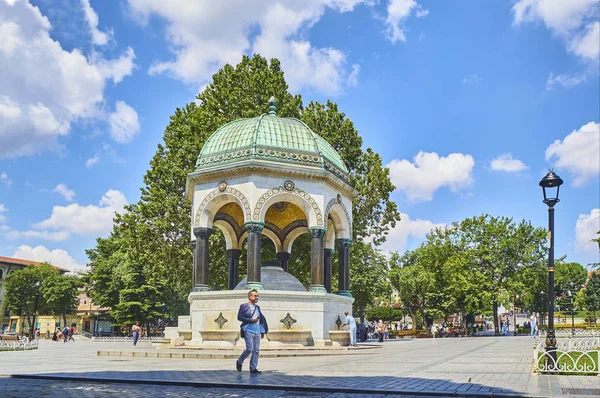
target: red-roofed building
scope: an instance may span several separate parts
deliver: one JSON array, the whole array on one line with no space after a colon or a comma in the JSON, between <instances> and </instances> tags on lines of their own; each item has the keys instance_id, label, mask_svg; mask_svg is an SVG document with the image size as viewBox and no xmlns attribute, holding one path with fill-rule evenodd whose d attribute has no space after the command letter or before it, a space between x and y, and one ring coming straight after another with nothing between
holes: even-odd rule
<instances>
[{"instance_id":1,"label":"red-roofed building","mask_svg":"<svg viewBox=\"0 0 600 398\"><path fill-rule=\"evenodd\" d=\"M4 301L5 291L3 285L4 279L12 272L23 269L29 265L39 265L43 263L34 261L0 256L0 315L2 315L0 323L1 328L0 331L2 331L9 326L10 318L9 314L4 311ZM51 265L63 274L67 273L71 270L53 265Z\"/></svg>"}]
</instances>

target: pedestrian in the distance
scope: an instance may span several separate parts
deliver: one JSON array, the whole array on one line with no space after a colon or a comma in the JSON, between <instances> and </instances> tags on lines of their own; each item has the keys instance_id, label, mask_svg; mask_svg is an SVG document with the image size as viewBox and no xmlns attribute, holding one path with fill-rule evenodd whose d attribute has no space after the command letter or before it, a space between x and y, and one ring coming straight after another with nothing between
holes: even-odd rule
<instances>
[{"instance_id":1,"label":"pedestrian in the distance","mask_svg":"<svg viewBox=\"0 0 600 398\"><path fill-rule=\"evenodd\" d=\"M260 341L268 331L268 327L266 319L257 303L259 298L258 290L253 289L248 292L248 303L244 303L240 305L238 313L238 320L242 322L240 332L241 337L245 339L246 348L236 361L236 370L241 372L243 363L248 356L252 355L250 361L250 371L253 375L262 373L257 369L259 356Z\"/></svg>"},{"instance_id":2,"label":"pedestrian in the distance","mask_svg":"<svg viewBox=\"0 0 600 398\"><path fill-rule=\"evenodd\" d=\"M350 340L350 345L354 347L358 346L357 345L356 343L357 329L356 323L354 317L350 315L348 311L347 311L343 314L345 314L345 323L342 324L342 327L347 325L349 326Z\"/></svg>"},{"instance_id":3,"label":"pedestrian in the distance","mask_svg":"<svg viewBox=\"0 0 600 398\"><path fill-rule=\"evenodd\" d=\"M132 327L133 343L134 346L136 346L142 330L140 326L138 321L136 321L134 325Z\"/></svg>"},{"instance_id":4,"label":"pedestrian in the distance","mask_svg":"<svg viewBox=\"0 0 600 398\"><path fill-rule=\"evenodd\" d=\"M376 327L377 332L378 336L378 341L381 343L383 343L384 339L384 333L385 325L384 325L382 320L379 320L379 321Z\"/></svg>"}]
</instances>

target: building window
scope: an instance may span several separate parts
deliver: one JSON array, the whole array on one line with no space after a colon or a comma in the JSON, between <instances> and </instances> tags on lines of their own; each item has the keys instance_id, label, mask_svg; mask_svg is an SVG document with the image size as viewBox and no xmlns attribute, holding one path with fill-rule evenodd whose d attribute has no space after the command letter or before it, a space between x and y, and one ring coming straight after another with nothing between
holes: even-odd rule
<instances>
[{"instance_id":1,"label":"building window","mask_svg":"<svg viewBox=\"0 0 600 398\"><path fill-rule=\"evenodd\" d=\"M88 301L84 300L84 305L88 303L86 302Z\"/></svg>"},{"instance_id":2,"label":"building window","mask_svg":"<svg viewBox=\"0 0 600 398\"><path fill-rule=\"evenodd\" d=\"M4 271L3 269L0 269L0 280L3 279Z\"/></svg>"}]
</instances>

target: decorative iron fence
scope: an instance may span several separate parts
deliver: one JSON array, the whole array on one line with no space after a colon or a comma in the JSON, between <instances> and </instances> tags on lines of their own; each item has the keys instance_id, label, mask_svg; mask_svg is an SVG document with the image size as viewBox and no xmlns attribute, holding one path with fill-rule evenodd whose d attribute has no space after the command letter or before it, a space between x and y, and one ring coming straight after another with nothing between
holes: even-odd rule
<instances>
[{"instance_id":1,"label":"decorative iron fence","mask_svg":"<svg viewBox=\"0 0 600 398\"><path fill-rule=\"evenodd\" d=\"M557 339L557 349L553 352L546 351L546 345L545 338L541 338L535 343L533 358L534 366L534 370L540 373L588 374L599 374L600 342L600 337L580 337L570 338Z\"/></svg>"},{"instance_id":2,"label":"decorative iron fence","mask_svg":"<svg viewBox=\"0 0 600 398\"><path fill-rule=\"evenodd\" d=\"M23 339L17 340L0 340L0 351L10 351L29 350L38 348L38 340L36 339L30 340L27 338Z\"/></svg>"},{"instance_id":3,"label":"decorative iron fence","mask_svg":"<svg viewBox=\"0 0 600 398\"><path fill-rule=\"evenodd\" d=\"M555 334L557 338L580 337L600 337L600 329L574 329L573 331L570 329L555 329ZM540 337L545 338L548 331L544 330L539 332Z\"/></svg>"},{"instance_id":4,"label":"decorative iron fence","mask_svg":"<svg viewBox=\"0 0 600 398\"><path fill-rule=\"evenodd\" d=\"M101 337L95 336L92 337L92 342L133 342L133 337L129 336L103 336ZM145 336L141 336L137 341L161 341L166 339L160 336L151 336L149 337Z\"/></svg>"}]
</instances>

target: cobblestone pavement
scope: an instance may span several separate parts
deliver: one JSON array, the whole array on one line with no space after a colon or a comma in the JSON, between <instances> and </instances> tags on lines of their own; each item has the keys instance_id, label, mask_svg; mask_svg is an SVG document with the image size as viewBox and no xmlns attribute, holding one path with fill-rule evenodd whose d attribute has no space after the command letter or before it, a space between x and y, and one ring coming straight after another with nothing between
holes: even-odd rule
<instances>
[{"instance_id":1,"label":"cobblestone pavement","mask_svg":"<svg viewBox=\"0 0 600 398\"><path fill-rule=\"evenodd\" d=\"M356 394L336 393L316 393L275 390L259 390L216 388L208 388L146 385L119 383L99 383L43 380L15 379L0 376L0 398L83 398L137 396L146 398L161 397L194 398L198 397L215 398L224 398L228 397L243 398L307 397L314 398L356 398L379 397L413 398L415 396L395 394L391 395Z\"/></svg>"},{"instance_id":2,"label":"cobblestone pavement","mask_svg":"<svg viewBox=\"0 0 600 398\"><path fill-rule=\"evenodd\" d=\"M235 371L233 359L178 359L99 357L95 355L97 350L152 350L150 343L140 344L135 349L126 343L94 343L84 340L62 345L42 340L38 351L0 353L0 374L44 375L71 379L86 378L77 382L85 385L101 379L113 387L114 380L162 384L167 386L152 385L136 386L136 391L143 388L153 391L162 388L194 388L181 386L186 384L192 386L229 387L235 390L249 388L272 390L281 388L289 390L283 396L290 396L290 389L301 396L330 396L334 393L396 393L420 395L487 396L497 395L512 396L583 396L600 395L600 378L596 376L559 376L537 375L531 373L533 341L527 337L487 337L483 338L457 338L386 341L381 348L357 355L284 358L262 358L258 367L263 371L263 375L249 376L246 363L242 374ZM252 390L245 396L259 396L258 391L266 396L278 396L276 391ZM316 392L326 395L309 395Z\"/></svg>"}]
</instances>

